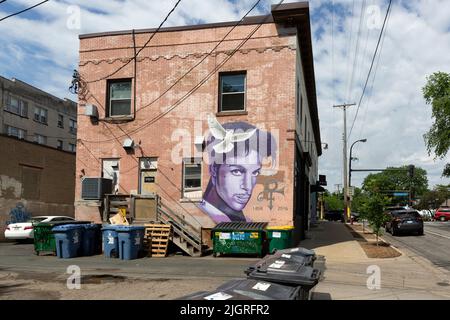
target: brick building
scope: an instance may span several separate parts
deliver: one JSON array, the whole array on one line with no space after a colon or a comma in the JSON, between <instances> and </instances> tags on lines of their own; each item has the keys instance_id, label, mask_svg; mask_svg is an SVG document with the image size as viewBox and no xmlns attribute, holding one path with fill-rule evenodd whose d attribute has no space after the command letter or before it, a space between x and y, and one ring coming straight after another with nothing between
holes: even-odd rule
<instances>
[{"instance_id":1,"label":"brick building","mask_svg":"<svg viewBox=\"0 0 450 320\"><path fill-rule=\"evenodd\" d=\"M16 219L10 215L16 212L26 212L33 216L46 215L55 215L74 216L75 168L75 154L71 152L58 150L52 147L45 146L0 134L0 148L3 154L0 158L0 240L4 239L4 232L7 222Z\"/></svg>"},{"instance_id":2,"label":"brick building","mask_svg":"<svg viewBox=\"0 0 450 320\"><path fill-rule=\"evenodd\" d=\"M76 119L77 115L77 104L69 99L61 99L52 95L24 82L14 78L10 80L0 76L0 132L6 135L11 136L66 151L75 152L77 127Z\"/></svg>"},{"instance_id":3,"label":"brick building","mask_svg":"<svg viewBox=\"0 0 450 320\"><path fill-rule=\"evenodd\" d=\"M308 227L311 211L315 211L314 187L318 179L318 158L322 153L317 107L308 2L274 5L270 15L248 17L239 24L232 22L163 28L143 47L155 30L132 30L80 35L80 81L75 206L77 219L101 221L101 200L97 203L81 199L83 177L107 177L113 179L116 192L122 194L158 194L165 206L190 223L207 228L221 221L266 221L273 225L295 225L297 239L301 238Z\"/></svg>"}]
</instances>

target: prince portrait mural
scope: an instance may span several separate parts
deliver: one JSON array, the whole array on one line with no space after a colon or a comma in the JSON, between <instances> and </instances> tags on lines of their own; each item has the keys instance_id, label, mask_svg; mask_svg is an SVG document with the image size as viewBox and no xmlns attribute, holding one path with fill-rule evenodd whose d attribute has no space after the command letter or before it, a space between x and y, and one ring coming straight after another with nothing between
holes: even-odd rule
<instances>
[{"instance_id":1,"label":"prince portrait mural","mask_svg":"<svg viewBox=\"0 0 450 320\"><path fill-rule=\"evenodd\" d=\"M244 210L251 198L258 176L262 173L263 161L268 159L274 165L276 161L277 146L274 138L271 133L259 129L245 122L232 122L221 125L214 116L208 116L208 124L210 133L206 143L206 150L208 154L210 179L199 207L204 212L208 214L216 223L234 221L251 221L244 215Z\"/></svg>"}]
</instances>

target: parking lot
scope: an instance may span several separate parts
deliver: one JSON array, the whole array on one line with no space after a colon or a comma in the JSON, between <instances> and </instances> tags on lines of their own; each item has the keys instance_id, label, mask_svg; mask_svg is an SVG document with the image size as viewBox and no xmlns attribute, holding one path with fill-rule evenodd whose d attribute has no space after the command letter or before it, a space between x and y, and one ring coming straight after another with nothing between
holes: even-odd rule
<instances>
[{"instance_id":1,"label":"parking lot","mask_svg":"<svg viewBox=\"0 0 450 320\"><path fill-rule=\"evenodd\" d=\"M35 256L33 244L8 243L0 243L0 299L174 299L193 292L204 290L211 290L228 280L235 278L245 278L244 269L259 259L246 257L240 258L229 257L221 258L214 258L210 256L195 258L179 255L175 255L165 258L145 258L134 260L123 260L106 258L102 255L69 259L59 259L52 255ZM80 268L81 276L81 290L72 290L67 287L67 280L72 274L67 273L69 266L76 266Z\"/></svg>"}]
</instances>

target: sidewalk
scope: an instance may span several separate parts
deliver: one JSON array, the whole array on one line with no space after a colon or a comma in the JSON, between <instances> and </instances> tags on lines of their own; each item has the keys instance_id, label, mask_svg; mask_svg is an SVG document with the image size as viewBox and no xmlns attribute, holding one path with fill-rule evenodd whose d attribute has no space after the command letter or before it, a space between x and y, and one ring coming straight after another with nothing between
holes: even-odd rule
<instances>
[{"instance_id":1,"label":"sidewalk","mask_svg":"<svg viewBox=\"0 0 450 320\"><path fill-rule=\"evenodd\" d=\"M343 300L368 300L379 299L394 300L417 299L450 299L450 273L440 268L436 268L426 260L403 251L401 256L396 258L376 259L371 259L367 257L364 251L343 223L322 221L308 232L308 239L302 241L300 245L307 248L314 249L319 257L317 265L323 271L323 278L313 290L313 299L318 300L324 299ZM372 273L367 273L367 268L371 266L379 267L381 279L380 289L369 290L367 282Z\"/></svg>"}]
</instances>

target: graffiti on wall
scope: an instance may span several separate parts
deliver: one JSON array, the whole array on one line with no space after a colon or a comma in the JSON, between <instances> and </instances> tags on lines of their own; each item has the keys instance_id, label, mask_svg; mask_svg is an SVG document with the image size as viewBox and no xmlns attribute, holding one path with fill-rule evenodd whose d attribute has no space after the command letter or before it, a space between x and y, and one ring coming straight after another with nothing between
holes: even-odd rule
<instances>
[{"instance_id":1,"label":"graffiti on wall","mask_svg":"<svg viewBox=\"0 0 450 320\"><path fill-rule=\"evenodd\" d=\"M18 223L25 222L29 221L31 218L31 213L27 211L23 203L19 202L16 206L16 207L11 210L9 214L9 221L6 221L6 225L14 223Z\"/></svg>"},{"instance_id":2,"label":"graffiti on wall","mask_svg":"<svg viewBox=\"0 0 450 320\"><path fill-rule=\"evenodd\" d=\"M244 210L253 195L258 176L266 174L272 174L277 171L273 169L277 164L277 144L273 135L269 132L258 128L245 122L232 122L221 125L214 116L208 116L208 124L210 132L206 145L210 178L199 207L216 222L241 221L250 221L249 217L245 215ZM284 188L279 188L277 181L272 179L270 183L267 183L261 196L256 195L258 199L269 201L269 207L273 207L273 193L284 193ZM262 165L268 163L273 170L268 170Z\"/></svg>"}]
</instances>

